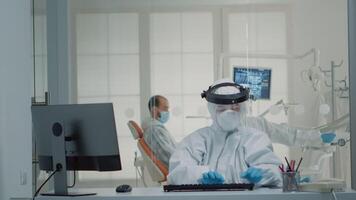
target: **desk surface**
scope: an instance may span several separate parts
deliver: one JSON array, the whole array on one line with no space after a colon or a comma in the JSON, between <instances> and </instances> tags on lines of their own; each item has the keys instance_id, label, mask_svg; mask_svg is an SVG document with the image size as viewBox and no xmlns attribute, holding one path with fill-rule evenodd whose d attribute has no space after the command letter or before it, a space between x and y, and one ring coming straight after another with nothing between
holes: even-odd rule
<instances>
[{"instance_id":1,"label":"desk surface","mask_svg":"<svg viewBox=\"0 0 356 200\"><path fill-rule=\"evenodd\" d=\"M189 200L260 200L280 200L284 199L291 200L333 200L331 193L302 192L284 193L279 189L262 188L252 191L241 191L197 192L163 192L163 187L154 187L150 188L133 188L132 192L128 193L116 193L114 188L100 188L82 189L72 190L76 192L95 192L98 194L94 196L72 197L60 197L40 196L36 197L36 200L107 200L117 200L115 199L126 200L142 199L149 200L176 200L180 199ZM344 192L337 192L336 195L338 200L356 200L356 191L349 189Z\"/></svg>"}]
</instances>

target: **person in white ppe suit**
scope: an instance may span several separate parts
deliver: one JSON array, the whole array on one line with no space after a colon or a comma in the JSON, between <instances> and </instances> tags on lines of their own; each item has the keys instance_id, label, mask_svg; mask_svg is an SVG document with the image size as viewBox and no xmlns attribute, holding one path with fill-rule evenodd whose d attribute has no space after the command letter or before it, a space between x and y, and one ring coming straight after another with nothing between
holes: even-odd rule
<instances>
[{"instance_id":1,"label":"person in white ppe suit","mask_svg":"<svg viewBox=\"0 0 356 200\"><path fill-rule=\"evenodd\" d=\"M167 178L169 184L187 184L232 183L253 183L257 186L280 186L281 182L281 177L278 168L280 161L273 151L271 142L266 134L256 129L248 128L244 125L246 118L246 105L243 104L249 97L249 90L241 86L234 83L221 83L212 86L201 94L208 102L208 108L213 121L211 126L202 128L194 132L188 136L180 143L171 157L169 165L169 174Z\"/></svg>"},{"instance_id":2,"label":"person in white ppe suit","mask_svg":"<svg viewBox=\"0 0 356 200\"><path fill-rule=\"evenodd\" d=\"M288 146L318 146L324 143L324 144L331 143L335 138L335 133L331 132L320 133L320 130L296 128L289 126L286 124L280 124L271 122L267 120L263 117L253 117L251 116L246 118L246 126L249 127L254 128L266 133L269 137L272 142L282 144ZM224 83L235 83L228 79L222 79L215 82L215 84Z\"/></svg>"}]
</instances>

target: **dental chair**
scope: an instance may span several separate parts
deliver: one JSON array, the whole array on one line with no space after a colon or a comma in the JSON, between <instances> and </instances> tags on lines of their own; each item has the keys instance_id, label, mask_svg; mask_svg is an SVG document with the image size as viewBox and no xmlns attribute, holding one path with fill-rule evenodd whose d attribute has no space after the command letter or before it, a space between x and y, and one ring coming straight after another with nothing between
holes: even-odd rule
<instances>
[{"instance_id":1,"label":"dental chair","mask_svg":"<svg viewBox=\"0 0 356 200\"><path fill-rule=\"evenodd\" d=\"M148 173L149 173L152 180L152 181L160 183L165 182L168 174L168 170L163 164L160 160L158 160L149 146L148 146L143 137L143 131L137 123L131 120L127 123L127 124L135 140L137 140L137 145L141 153L144 165L147 169Z\"/></svg>"}]
</instances>

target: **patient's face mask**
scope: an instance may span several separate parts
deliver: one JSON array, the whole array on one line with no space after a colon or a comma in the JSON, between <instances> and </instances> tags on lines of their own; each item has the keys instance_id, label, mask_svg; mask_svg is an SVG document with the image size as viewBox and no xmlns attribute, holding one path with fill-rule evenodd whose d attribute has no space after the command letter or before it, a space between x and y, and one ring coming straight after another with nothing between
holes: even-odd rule
<instances>
[{"instance_id":1,"label":"patient's face mask","mask_svg":"<svg viewBox=\"0 0 356 200\"><path fill-rule=\"evenodd\" d=\"M164 124L165 123L169 120L169 112L167 111L162 111L161 110L160 115L158 119L160 122Z\"/></svg>"},{"instance_id":2,"label":"patient's face mask","mask_svg":"<svg viewBox=\"0 0 356 200\"><path fill-rule=\"evenodd\" d=\"M241 124L241 120L240 113L234 110L231 110L229 109L222 112L218 113L217 114L217 122L221 129L227 132L237 131Z\"/></svg>"}]
</instances>

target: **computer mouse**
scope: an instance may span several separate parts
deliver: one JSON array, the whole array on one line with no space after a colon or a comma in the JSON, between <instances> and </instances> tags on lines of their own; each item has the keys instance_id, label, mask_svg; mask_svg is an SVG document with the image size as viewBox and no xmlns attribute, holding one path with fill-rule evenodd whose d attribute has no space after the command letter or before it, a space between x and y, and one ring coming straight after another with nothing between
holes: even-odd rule
<instances>
[{"instance_id":1,"label":"computer mouse","mask_svg":"<svg viewBox=\"0 0 356 200\"><path fill-rule=\"evenodd\" d=\"M122 184L124 185L120 185L116 187L116 192L120 193L131 192L132 191L132 187L130 185Z\"/></svg>"}]
</instances>

